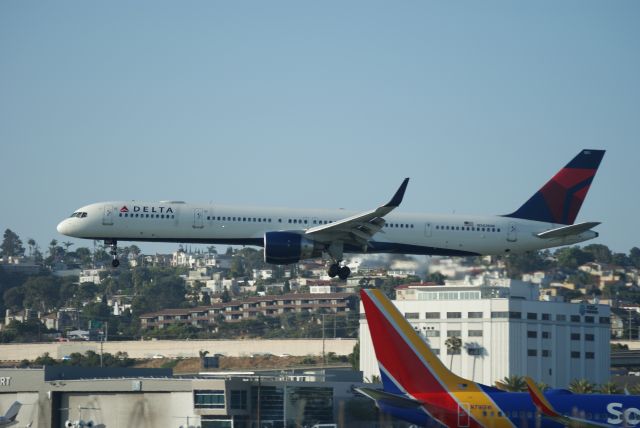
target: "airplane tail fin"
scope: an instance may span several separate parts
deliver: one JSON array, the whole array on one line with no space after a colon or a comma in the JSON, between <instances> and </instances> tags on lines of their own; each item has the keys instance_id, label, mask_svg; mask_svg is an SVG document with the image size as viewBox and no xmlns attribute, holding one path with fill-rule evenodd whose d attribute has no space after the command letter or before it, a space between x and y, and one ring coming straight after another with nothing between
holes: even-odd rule
<instances>
[{"instance_id":1,"label":"airplane tail fin","mask_svg":"<svg viewBox=\"0 0 640 428\"><path fill-rule=\"evenodd\" d=\"M448 369L444 365L415 331L393 304L384 295L379 289L361 289L361 296L375 352L380 368L384 391L395 394L436 393L443 393L454 392L463 388L470 382L457 376Z\"/></svg>"},{"instance_id":2,"label":"airplane tail fin","mask_svg":"<svg viewBox=\"0 0 640 428\"><path fill-rule=\"evenodd\" d=\"M15 401L9 408L4 416L6 421L15 421L15 420L22 405L19 401Z\"/></svg>"},{"instance_id":3,"label":"airplane tail fin","mask_svg":"<svg viewBox=\"0 0 640 428\"><path fill-rule=\"evenodd\" d=\"M606 150L583 150L575 157L525 203L516 211L505 216L551 223L573 225Z\"/></svg>"}]
</instances>

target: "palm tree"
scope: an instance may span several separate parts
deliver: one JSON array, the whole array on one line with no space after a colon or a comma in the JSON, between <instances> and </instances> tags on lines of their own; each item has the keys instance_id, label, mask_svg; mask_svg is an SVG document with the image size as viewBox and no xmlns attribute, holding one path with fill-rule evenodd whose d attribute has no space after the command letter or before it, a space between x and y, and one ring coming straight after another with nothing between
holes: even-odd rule
<instances>
[{"instance_id":1,"label":"palm tree","mask_svg":"<svg viewBox=\"0 0 640 428\"><path fill-rule=\"evenodd\" d=\"M568 389L572 392L580 394L588 394L593 393L595 389L595 385L586 379L574 379L570 384Z\"/></svg>"},{"instance_id":2,"label":"palm tree","mask_svg":"<svg viewBox=\"0 0 640 428\"><path fill-rule=\"evenodd\" d=\"M460 351L462 346L462 342L461 338L456 336L453 336L448 338L445 342L445 346L446 346L448 350L448 354L451 355L450 366L450 371L452 367L453 356L457 354L460 354Z\"/></svg>"},{"instance_id":3,"label":"palm tree","mask_svg":"<svg viewBox=\"0 0 640 428\"><path fill-rule=\"evenodd\" d=\"M496 387L505 391L514 392L518 392L527 391L527 386L523 376L517 375L511 375L506 377L499 381L495 382Z\"/></svg>"},{"instance_id":4,"label":"palm tree","mask_svg":"<svg viewBox=\"0 0 640 428\"><path fill-rule=\"evenodd\" d=\"M601 384L597 391L601 393L602 394L619 394L622 392L619 386L612 382L606 382L608 383Z\"/></svg>"},{"instance_id":5,"label":"palm tree","mask_svg":"<svg viewBox=\"0 0 640 428\"><path fill-rule=\"evenodd\" d=\"M29 247L29 255L32 256L33 256L33 251L37 244L33 238L29 238L27 242L27 243Z\"/></svg>"}]
</instances>

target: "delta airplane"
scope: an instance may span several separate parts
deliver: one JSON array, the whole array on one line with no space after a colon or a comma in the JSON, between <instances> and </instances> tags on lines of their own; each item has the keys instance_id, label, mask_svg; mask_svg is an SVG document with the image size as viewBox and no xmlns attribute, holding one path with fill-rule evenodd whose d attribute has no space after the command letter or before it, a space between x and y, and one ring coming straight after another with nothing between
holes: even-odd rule
<instances>
[{"instance_id":1,"label":"delta airplane","mask_svg":"<svg viewBox=\"0 0 640 428\"><path fill-rule=\"evenodd\" d=\"M330 277L348 278L350 271L343 263L343 253L397 253L422 255L475 256L523 252L578 243L597 237L598 233L592 230L599 222L574 223L604 154L604 150L583 150L517 210L511 214L494 216L414 214L393 212L401 203L409 181L407 177L388 203L373 210L358 213L341 210L245 207L221 205L189 204L179 201L144 202L135 200L96 203L80 208L57 226L58 232L67 236L104 241L111 249L114 267L118 266L117 241L144 241L264 246L264 261L273 264L287 264L322 256L330 260L328 271Z\"/></svg>"},{"instance_id":2,"label":"delta airplane","mask_svg":"<svg viewBox=\"0 0 640 428\"><path fill-rule=\"evenodd\" d=\"M623 427L634 426L640 423L640 397L627 395L573 394L566 390L552 390L542 393L531 380L527 378L529 393L507 392L462 378L451 372L430 349L390 300L379 290L363 289L360 293L380 370L383 389L356 388L359 392L375 401L380 410L412 423L427 426L466 427L546 427Z\"/></svg>"},{"instance_id":3,"label":"delta airplane","mask_svg":"<svg viewBox=\"0 0 640 428\"><path fill-rule=\"evenodd\" d=\"M5 427L17 424L16 419L22 404L16 400L9 408L4 416L0 416L0 427Z\"/></svg>"}]
</instances>

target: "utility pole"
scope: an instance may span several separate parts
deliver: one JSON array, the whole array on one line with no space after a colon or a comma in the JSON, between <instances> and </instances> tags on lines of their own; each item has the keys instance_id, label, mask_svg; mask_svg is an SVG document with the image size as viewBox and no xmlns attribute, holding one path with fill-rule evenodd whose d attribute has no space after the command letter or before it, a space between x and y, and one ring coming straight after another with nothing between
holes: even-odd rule
<instances>
[{"instance_id":1,"label":"utility pole","mask_svg":"<svg viewBox=\"0 0 640 428\"><path fill-rule=\"evenodd\" d=\"M323 366L326 365L325 354L325 314L322 314L322 356Z\"/></svg>"}]
</instances>

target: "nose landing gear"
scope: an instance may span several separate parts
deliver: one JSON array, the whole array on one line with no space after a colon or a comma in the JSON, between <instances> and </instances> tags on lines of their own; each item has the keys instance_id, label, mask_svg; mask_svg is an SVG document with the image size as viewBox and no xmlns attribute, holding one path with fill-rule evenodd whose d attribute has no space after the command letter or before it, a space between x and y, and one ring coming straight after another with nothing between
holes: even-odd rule
<instances>
[{"instance_id":1,"label":"nose landing gear","mask_svg":"<svg viewBox=\"0 0 640 428\"><path fill-rule=\"evenodd\" d=\"M120 263L117 256L117 241L115 240L105 240L103 244L111 246L110 247L110 254L112 255L113 259L111 263L114 268L117 268L120 264Z\"/></svg>"}]
</instances>

